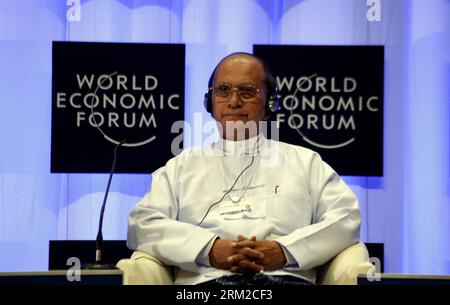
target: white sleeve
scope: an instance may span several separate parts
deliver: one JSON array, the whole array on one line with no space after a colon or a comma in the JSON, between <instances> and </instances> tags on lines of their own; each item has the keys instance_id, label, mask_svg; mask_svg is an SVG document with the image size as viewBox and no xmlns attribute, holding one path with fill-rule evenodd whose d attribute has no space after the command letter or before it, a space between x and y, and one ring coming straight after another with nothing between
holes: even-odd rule
<instances>
[{"instance_id":1,"label":"white sleeve","mask_svg":"<svg viewBox=\"0 0 450 305\"><path fill-rule=\"evenodd\" d=\"M274 239L284 246L297 262L300 270L307 270L323 264L349 246L359 241L360 215L357 199L351 190L329 165L322 161L318 154L314 154L309 169L309 177L310 199L315 209L311 225L296 230L290 234Z\"/></svg>"},{"instance_id":2,"label":"white sleeve","mask_svg":"<svg viewBox=\"0 0 450 305\"><path fill-rule=\"evenodd\" d=\"M186 270L193 272L199 272L199 267L196 263L198 257L203 255L210 242L215 239L217 235L207 230L193 224L181 222L177 220L178 208L178 194L176 193L177 169L176 162L171 161L164 167L159 169L153 174L151 187L149 191L145 196L134 208L130 214L129 219L127 244L130 249L143 251L155 256L164 263L168 265L174 265Z\"/></svg>"}]
</instances>

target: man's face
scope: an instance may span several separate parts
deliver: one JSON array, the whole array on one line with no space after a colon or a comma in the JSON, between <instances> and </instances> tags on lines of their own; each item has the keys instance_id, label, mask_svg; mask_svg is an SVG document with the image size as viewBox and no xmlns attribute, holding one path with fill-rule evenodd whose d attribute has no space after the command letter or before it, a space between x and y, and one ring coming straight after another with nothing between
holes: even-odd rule
<instances>
[{"instance_id":1,"label":"man's face","mask_svg":"<svg viewBox=\"0 0 450 305\"><path fill-rule=\"evenodd\" d=\"M251 121L257 124L264 119L265 115L266 88L265 83L266 75L263 67L259 61L251 56L243 55L237 55L225 60L217 69L213 81L213 87L225 84L234 87L252 87L264 90L258 92L254 98L248 99L243 99L234 89L228 97L219 97L212 93L212 102L213 116L220 125L224 131L223 137L236 140L243 138L226 134L226 122L233 123L240 122L246 124ZM245 138L256 135L252 133L245 135Z\"/></svg>"}]
</instances>

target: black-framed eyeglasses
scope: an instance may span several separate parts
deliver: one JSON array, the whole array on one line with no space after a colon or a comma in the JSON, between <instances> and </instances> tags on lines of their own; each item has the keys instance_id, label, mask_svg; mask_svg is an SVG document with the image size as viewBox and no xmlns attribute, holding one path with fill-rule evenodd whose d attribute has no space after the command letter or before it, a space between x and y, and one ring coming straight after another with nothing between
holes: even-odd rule
<instances>
[{"instance_id":1,"label":"black-framed eyeglasses","mask_svg":"<svg viewBox=\"0 0 450 305\"><path fill-rule=\"evenodd\" d=\"M210 88L216 97L224 98L228 98L232 93L235 89L242 101L248 101L253 99L257 96L259 92L263 92L267 90L261 89L254 86L248 85L241 86L235 87L228 84L221 84Z\"/></svg>"}]
</instances>

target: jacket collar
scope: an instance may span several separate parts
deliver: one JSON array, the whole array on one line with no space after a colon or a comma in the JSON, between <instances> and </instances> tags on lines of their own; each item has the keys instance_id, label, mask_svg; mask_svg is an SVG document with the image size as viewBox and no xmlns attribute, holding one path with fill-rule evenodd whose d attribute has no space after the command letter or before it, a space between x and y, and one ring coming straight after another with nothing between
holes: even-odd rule
<instances>
[{"instance_id":1,"label":"jacket collar","mask_svg":"<svg viewBox=\"0 0 450 305\"><path fill-rule=\"evenodd\" d=\"M237 141L228 140L221 138L213 144L216 149L221 153L227 156L234 155L256 155L266 143L267 139L261 134L256 136L245 140Z\"/></svg>"}]
</instances>

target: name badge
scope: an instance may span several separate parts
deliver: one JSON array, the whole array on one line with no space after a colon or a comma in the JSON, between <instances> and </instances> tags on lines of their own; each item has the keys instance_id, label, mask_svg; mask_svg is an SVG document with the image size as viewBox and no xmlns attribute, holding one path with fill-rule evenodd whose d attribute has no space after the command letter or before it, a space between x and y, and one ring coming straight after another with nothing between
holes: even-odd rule
<instances>
[{"instance_id":1,"label":"name badge","mask_svg":"<svg viewBox=\"0 0 450 305\"><path fill-rule=\"evenodd\" d=\"M219 215L226 219L230 220L235 219L241 219L247 215L252 213L252 206L250 202L248 201L241 201L237 203L233 203L232 201L225 201L227 202L223 202L220 206L220 210Z\"/></svg>"}]
</instances>

